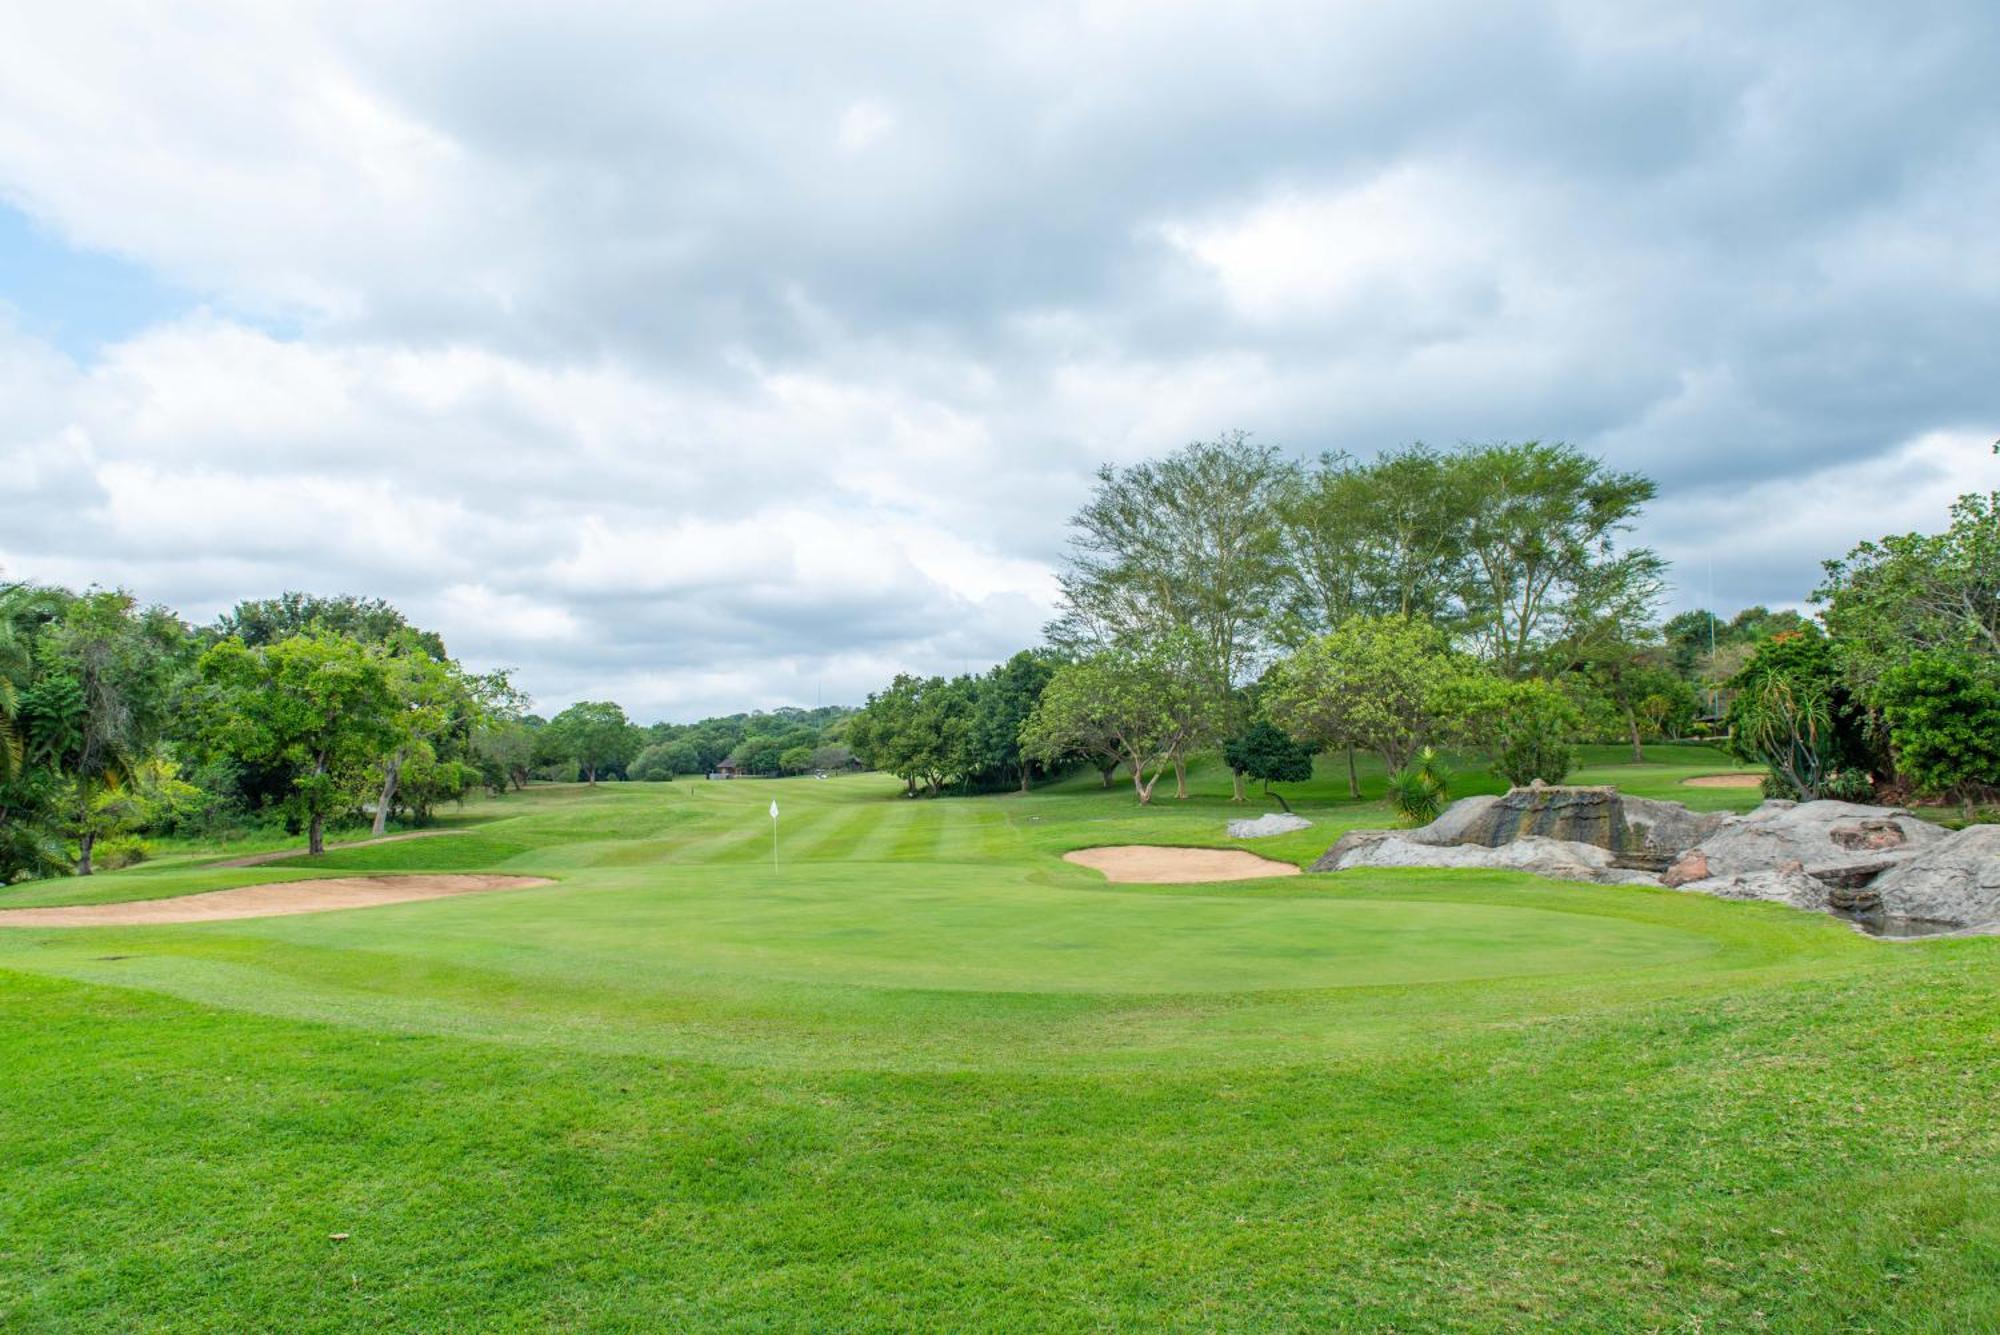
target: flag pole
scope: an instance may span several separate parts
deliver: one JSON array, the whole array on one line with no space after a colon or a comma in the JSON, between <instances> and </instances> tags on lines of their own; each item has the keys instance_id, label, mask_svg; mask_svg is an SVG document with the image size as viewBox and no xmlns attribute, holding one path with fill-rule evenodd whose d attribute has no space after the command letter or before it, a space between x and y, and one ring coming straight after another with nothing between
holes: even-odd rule
<instances>
[{"instance_id":1,"label":"flag pole","mask_svg":"<svg viewBox=\"0 0 2000 1335\"><path fill-rule=\"evenodd\" d=\"M778 826L779 808L775 798L770 805L769 812L772 824L772 857L774 874L778 869Z\"/></svg>"}]
</instances>

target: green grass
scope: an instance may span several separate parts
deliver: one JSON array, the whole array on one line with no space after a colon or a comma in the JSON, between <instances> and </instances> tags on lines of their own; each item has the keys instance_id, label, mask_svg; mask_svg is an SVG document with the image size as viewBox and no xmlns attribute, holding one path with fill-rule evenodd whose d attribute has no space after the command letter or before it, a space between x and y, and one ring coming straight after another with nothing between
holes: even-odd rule
<instances>
[{"instance_id":1,"label":"green grass","mask_svg":"<svg viewBox=\"0 0 2000 1335\"><path fill-rule=\"evenodd\" d=\"M1204 768L1191 801L1142 810L1088 776L1028 795L907 802L883 779L546 788L467 808L469 832L233 871L178 864L0 891L0 906L158 897L284 877L479 868L550 876L554 886L350 912L177 927L0 932L0 1330L1218 1329L1964 1331L2000 1327L2000 939L1875 942L1823 916L1642 889L1557 884L1497 873L1372 873L1185 887L1114 887L1057 856L1075 846L1129 842L1226 846L1227 775ZM1577 778L1717 806L1749 806L1755 791L1682 788L1682 778L1733 766L1702 748L1661 748L1644 768L1595 751ZM1344 763L1293 794L1314 830L1251 846L1304 864L1345 828L1385 822L1380 801L1346 802ZM776 869L763 807L775 795L785 810Z\"/></svg>"}]
</instances>

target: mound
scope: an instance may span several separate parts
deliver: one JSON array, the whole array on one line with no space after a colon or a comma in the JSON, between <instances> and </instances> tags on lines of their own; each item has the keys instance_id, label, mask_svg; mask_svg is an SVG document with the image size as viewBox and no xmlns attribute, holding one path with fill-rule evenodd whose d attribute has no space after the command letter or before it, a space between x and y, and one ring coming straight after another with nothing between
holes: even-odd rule
<instances>
[{"instance_id":1,"label":"mound","mask_svg":"<svg viewBox=\"0 0 2000 1335\"><path fill-rule=\"evenodd\" d=\"M552 881L538 877L451 874L372 877L342 877L246 886L168 899L0 910L0 927L67 927L177 924L310 913L439 898L468 893L549 885Z\"/></svg>"},{"instance_id":2,"label":"mound","mask_svg":"<svg viewBox=\"0 0 2000 1335\"><path fill-rule=\"evenodd\" d=\"M1111 882L1168 884L1214 882L1300 875L1300 869L1294 864L1270 860L1244 851L1146 846L1112 846L1076 850L1063 855L1066 861L1098 871Z\"/></svg>"}]
</instances>

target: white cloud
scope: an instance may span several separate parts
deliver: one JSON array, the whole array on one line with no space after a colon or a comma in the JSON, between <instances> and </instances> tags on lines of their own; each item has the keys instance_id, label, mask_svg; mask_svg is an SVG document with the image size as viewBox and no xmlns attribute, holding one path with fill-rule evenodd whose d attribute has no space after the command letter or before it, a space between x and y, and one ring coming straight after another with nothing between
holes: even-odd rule
<instances>
[{"instance_id":1,"label":"white cloud","mask_svg":"<svg viewBox=\"0 0 2000 1335\"><path fill-rule=\"evenodd\" d=\"M1610 19L1568 4L1252 4L788 7L195 5L116 14L86 6L25 6L0 45L0 198L77 247L112 252L196 294L200 306L77 363L0 327L0 562L12 575L121 584L199 615L289 587L386 595L480 661L514 663L547 705L611 694L643 713L856 698L896 670L977 667L1030 641L1048 611L1065 522L1098 462L1127 462L1237 426L1302 453L1426 440L1565 437L1663 481L1648 533L1690 572L1715 557L1723 603L1802 596L1822 559L1865 532L1939 522L1950 494L1989 475L1973 444L2000 434L2000 253L1993 234L2000 100L1989 71L2000 23L1990 6L1940 4L1920 23L1856 1L1780 22L1727 7L1645 4ZM53 299L0 284L0 307Z\"/></svg>"}]
</instances>

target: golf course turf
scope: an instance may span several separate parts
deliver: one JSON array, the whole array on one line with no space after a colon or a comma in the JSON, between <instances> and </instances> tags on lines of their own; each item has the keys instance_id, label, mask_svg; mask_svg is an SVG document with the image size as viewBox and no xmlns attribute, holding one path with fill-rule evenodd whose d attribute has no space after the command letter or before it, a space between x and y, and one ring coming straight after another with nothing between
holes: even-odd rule
<instances>
[{"instance_id":1,"label":"golf course turf","mask_svg":"<svg viewBox=\"0 0 2000 1335\"><path fill-rule=\"evenodd\" d=\"M1197 771L1195 800L1143 809L1090 776L1031 794L911 801L887 778L544 787L468 806L462 832L230 869L187 852L117 874L0 889L0 907L156 899L304 877L456 872L547 878L553 883L347 911L169 926L0 928L0 1330L1209 1329L1962 1331L2000 1328L2000 938L1878 942L1824 915L1649 889L1562 884L1502 873L1406 871L1175 885L1112 884L1061 853L1131 843L1241 848L1304 865L1347 828L1388 823L1380 803L1344 801L1345 765L1322 761L1322 778L1287 793L1314 829L1244 845L1225 838L1227 772ZM1757 792L1681 782L1731 767L1713 752L1665 750L1643 768L1598 751L1579 779L1718 808L1754 805ZM766 805L782 807L775 860Z\"/></svg>"}]
</instances>

